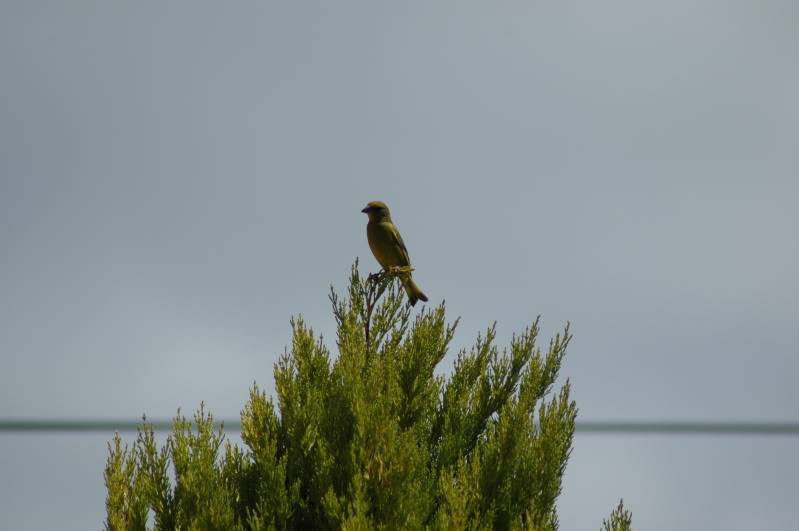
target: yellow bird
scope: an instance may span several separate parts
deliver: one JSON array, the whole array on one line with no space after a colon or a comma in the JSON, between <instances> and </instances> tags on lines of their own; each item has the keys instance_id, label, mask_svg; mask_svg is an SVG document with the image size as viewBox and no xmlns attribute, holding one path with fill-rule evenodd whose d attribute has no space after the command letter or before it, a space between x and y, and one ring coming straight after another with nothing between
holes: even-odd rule
<instances>
[{"instance_id":1,"label":"yellow bird","mask_svg":"<svg viewBox=\"0 0 799 531\"><path fill-rule=\"evenodd\" d=\"M388 271L393 268L410 268L410 261L408 252L397 228L392 221L389 209L386 204L380 201L372 201L361 211L367 214L369 219L367 226L367 235L369 246L374 256L384 270ZM410 304L414 306L419 299L427 303L428 298L415 283L411 277L410 270L401 276Z\"/></svg>"}]
</instances>

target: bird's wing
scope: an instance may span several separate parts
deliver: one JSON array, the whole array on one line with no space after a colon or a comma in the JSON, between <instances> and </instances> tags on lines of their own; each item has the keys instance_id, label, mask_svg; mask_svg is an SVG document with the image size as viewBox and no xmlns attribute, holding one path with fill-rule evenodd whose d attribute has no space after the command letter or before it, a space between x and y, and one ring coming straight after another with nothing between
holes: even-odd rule
<instances>
[{"instance_id":1,"label":"bird's wing","mask_svg":"<svg viewBox=\"0 0 799 531\"><path fill-rule=\"evenodd\" d=\"M395 244L398 248L400 252L401 257L404 259L405 265L410 266L409 254L400 234L397 228L392 223L390 232L393 238Z\"/></svg>"}]
</instances>

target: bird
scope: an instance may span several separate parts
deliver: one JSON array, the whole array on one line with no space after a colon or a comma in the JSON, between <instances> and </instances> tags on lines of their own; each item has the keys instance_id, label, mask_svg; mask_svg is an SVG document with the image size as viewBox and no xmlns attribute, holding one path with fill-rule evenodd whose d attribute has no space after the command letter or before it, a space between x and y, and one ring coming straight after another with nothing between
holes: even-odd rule
<instances>
[{"instance_id":1,"label":"bird","mask_svg":"<svg viewBox=\"0 0 799 531\"><path fill-rule=\"evenodd\" d=\"M367 236L369 246L377 262L388 272L395 268L405 268L410 269L410 259L407 249L397 228L392 221L388 206L383 201L370 201L362 211L368 215ZM427 302L428 298L413 280L409 270L406 274L402 274L401 279L410 303L412 307L420 300Z\"/></svg>"}]
</instances>

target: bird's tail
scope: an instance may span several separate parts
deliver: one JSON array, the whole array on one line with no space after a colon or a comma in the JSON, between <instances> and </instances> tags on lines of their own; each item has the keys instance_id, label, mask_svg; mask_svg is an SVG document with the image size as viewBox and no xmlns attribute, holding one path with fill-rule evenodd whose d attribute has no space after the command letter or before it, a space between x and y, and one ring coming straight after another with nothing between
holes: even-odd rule
<instances>
[{"instance_id":1,"label":"bird's tail","mask_svg":"<svg viewBox=\"0 0 799 531\"><path fill-rule=\"evenodd\" d=\"M418 300L423 300L421 301L428 302L428 298L413 280L412 278L408 277L404 282L404 287L409 298L409 302L412 306L415 305Z\"/></svg>"}]
</instances>

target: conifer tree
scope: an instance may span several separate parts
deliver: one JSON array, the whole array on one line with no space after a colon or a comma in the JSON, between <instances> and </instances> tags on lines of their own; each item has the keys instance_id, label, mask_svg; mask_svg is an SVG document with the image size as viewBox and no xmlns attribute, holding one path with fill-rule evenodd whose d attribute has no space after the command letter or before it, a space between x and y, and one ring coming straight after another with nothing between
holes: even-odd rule
<instances>
[{"instance_id":1,"label":"conifer tree","mask_svg":"<svg viewBox=\"0 0 799 531\"><path fill-rule=\"evenodd\" d=\"M144 422L132 447L124 446L118 433L110 444L106 469L106 529L213 530L318 529L368 530L373 529L557 529L556 501L571 448L577 410L567 381L558 389L553 389L571 336L568 326L550 341L545 351L537 346L539 323L537 319L502 350L495 344L496 330L493 325L478 337L473 347L460 352L448 377L437 376L434 371L447 352L458 322L447 323L444 304L412 315L397 279L389 274L362 278L355 262L344 297L331 290L330 298L337 327L336 357L300 316L292 320L292 344L274 366L276 402L255 384L241 413L242 447L230 443L202 405L192 422L178 412L166 444L158 448L152 426ZM615 511L609 529L630 529L619 525Z\"/></svg>"},{"instance_id":2,"label":"conifer tree","mask_svg":"<svg viewBox=\"0 0 799 531\"><path fill-rule=\"evenodd\" d=\"M611 514L609 520L604 520L602 529L599 531L632 531L632 520L630 512L624 508L623 500L620 500L619 504Z\"/></svg>"}]
</instances>

